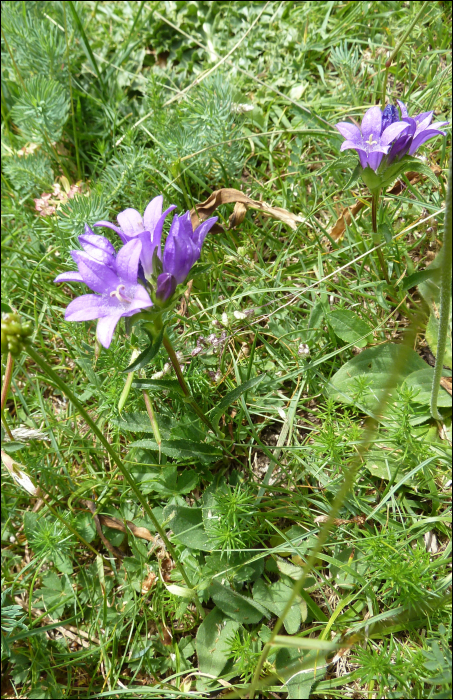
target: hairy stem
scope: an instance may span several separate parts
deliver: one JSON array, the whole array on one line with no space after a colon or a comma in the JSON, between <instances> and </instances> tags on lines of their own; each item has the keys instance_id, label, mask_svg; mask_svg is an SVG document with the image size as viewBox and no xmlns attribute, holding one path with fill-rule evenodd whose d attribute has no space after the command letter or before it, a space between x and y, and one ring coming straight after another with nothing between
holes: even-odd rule
<instances>
[{"instance_id":1,"label":"hairy stem","mask_svg":"<svg viewBox=\"0 0 453 700\"><path fill-rule=\"evenodd\" d=\"M192 396L191 393L183 376L181 368L172 344L166 332L164 332L163 339L163 343L175 371L179 383L186 398L204 424L217 435L217 431L216 430Z\"/></svg>"},{"instance_id":2,"label":"hairy stem","mask_svg":"<svg viewBox=\"0 0 453 700\"><path fill-rule=\"evenodd\" d=\"M372 228L375 239L375 245L376 243L376 237L378 232L377 223L377 213L380 195L380 190L376 190L372 192ZM387 267L382 252L380 248L377 248L377 253L381 269L387 284L391 283L388 276Z\"/></svg>"},{"instance_id":3,"label":"hairy stem","mask_svg":"<svg viewBox=\"0 0 453 700\"><path fill-rule=\"evenodd\" d=\"M444 228L443 247L440 253L441 257L440 276L440 305L436 360L432 385L430 406L432 416L437 420L442 420L437 407L437 403L448 335L450 304L452 273L452 161L450 158L449 177L447 191Z\"/></svg>"},{"instance_id":4,"label":"hairy stem","mask_svg":"<svg viewBox=\"0 0 453 700\"><path fill-rule=\"evenodd\" d=\"M48 364L32 347L28 345L26 350L29 355L43 371L62 391L76 408L96 436L107 451L118 468L124 479L140 503L148 517L164 543L167 550L174 561L177 568L188 588L192 589L192 585L183 567L179 561L176 553L164 530L160 525L149 505L147 501L139 489L131 475L119 456L103 435L94 421L66 384L53 370ZM194 602L200 617L204 617L204 612L200 602L194 590Z\"/></svg>"}]
</instances>

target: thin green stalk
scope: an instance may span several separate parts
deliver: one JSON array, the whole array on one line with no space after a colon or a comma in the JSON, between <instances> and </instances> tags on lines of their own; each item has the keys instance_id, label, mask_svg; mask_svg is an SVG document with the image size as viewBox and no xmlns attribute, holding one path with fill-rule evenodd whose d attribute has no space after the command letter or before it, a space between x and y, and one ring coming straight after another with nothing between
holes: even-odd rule
<instances>
[{"instance_id":1,"label":"thin green stalk","mask_svg":"<svg viewBox=\"0 0 453 700\"><path fill-rule=\"evenodd\" d=\"M440 253L441 257L440 274L440 300L439 325L437 343L437 350L431 394L431 400L430 404L432 416L437 420L443 420L439 412L437 406L438 397L448 334L450 309L450 302L452 275L452 159L450 159L449 176L447 191L444 228L443 247Z\"/></svg>"},{"instance_id":2,"label":"thin green stalk","mask_svg":"<svg viewBox=\"0 0 453 700\"><path fill-rule=\"evenodd\" d=\"M14 359L12 354L8 352L7 360L1 394L1 420L7 433L10 440L14 439L5 417L4 408L9 391L10 386L11 382L14 365Z\"/></svg>"},{"instance_id":3,"label":"thin green stalk","mask_svg":"<svg viewBox=\"0 0 453 700\"><path fill-rule=\"evenodd\" d=\"M395 57L398 53L404 43L425 9L428 4L428 0L426 0L404 34L386 62L385 65L386 70L383 83L382 102L382 106L385 106L386 92L388 77L389 70L392 63Z\"/></svg>"},{"instance_id":4,"label":"thin green stalk","mask_svg":"<svg viewBox=\"0 0 453 700\"><path fill-rule=\"evenodd\" d=\"M64 18L65 37L66 45L66 57L68 69L69 86L71 106L71 111L74 141L76 156L78 179L82 179L78 142L75 116L73 95L71 74L70 67L69 44L68 39L67 24L66 7L64 2L62 3Z\"/></svg>"},{"instance_id":5,"label":"thin green stalk","mask_svg":"<svg viewBox=\"0 0 453 700\"><path fill-rule=\"evenodd\" d=\"M177 568L188 588L194 591L194 602L200 617L204 617L204 612L200 602L196 593L192 586L191 582L179 560L175 551L164 530L159 523L140 490L124 464L116 452L106 439L94 421L64 381L57 375L46 361L28 344L26 350L29 355L43 371L62 391L76 408L96 436L107 451L136 497L164 543L167 550L174 561Z\"/></svg>"},{"instance_id":6,"label":"thin green stalk","mask_svg":"<svg viewBox=\"0 0 453 700\"><path fill-rule=\"evenodd\" d=\"M153 403L147 391L144 389L143 394L146 408L151 425L154 437L158 446L159 450L159 465L161 462L161 437L159 428L155 412Z\"/></svg>"},{"instance_id":7,"label":"thin green stalk","mask_svg":"<svg viewBox=\"0 0 453 700\"><path fill-rule=\"evenodd\" d=\"M362 440L357 449L357 455L345 474L343 483L334 500L327 520L318 535L316 543L302 571L301 576L295 583L291 594L284 609L274 627L269 642L264 646L249 689L249 698L253 699L258 686L261 672L265 661L272 648L272 645L282 626L285 618L299 595L308 576L312 570L321 551L328 538L330 530L339 513L340 509L353 485L357 473L363 462L365 455L372 443L377 428L375 419L369 418L366 423ZM392 373L389 377L378 405L373 414L379 416L383 414L386 405L391 391L394 387L402 369L407 361L408 354L411 350L419 324L417 319L408 330Z\"/></svg>"},{"instance_id":8,"label":"thin green stalk","mask_svg":"<svg viewBox=\"0 0 453 700\"><path fill-rule=\"evenodd\" d=\"M179 383L186 398L204 424L217 435L219 434L216 430L192 396L183 376L181 368L172 344L166 332L164 332L163 339L163 344L168 354L176 374Z\"/></svg>"}]
</instances>

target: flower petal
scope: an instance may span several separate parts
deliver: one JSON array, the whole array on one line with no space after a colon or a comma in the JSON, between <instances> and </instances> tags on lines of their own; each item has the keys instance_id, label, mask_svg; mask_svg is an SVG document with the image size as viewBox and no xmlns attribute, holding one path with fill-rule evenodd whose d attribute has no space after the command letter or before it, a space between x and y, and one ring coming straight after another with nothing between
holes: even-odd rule
<instances>
[{"instance_id":1,"label":"flower petal","mask_svg":"<svg viewBox=\"0 0 453 700\"><path fill-rule=\"evenodd\" d=\"M113 224L107 221L102 220L93 224L93 227L106 227L111 229L116 232L119 236L123 243L127 243L129 240L129 238L120 228Z\"/></svg>"},{"instance_id":2,"label":"flower petal","mask_svg":"<svg viewBox=\"0 0 453 700\"><path fill-rule=\"evenodd\" d=\"M142 247L141 240L134 238L119 250L116 260L118 276L121 280L133 284L137 284L138 268L139 260Z\"/></svg>"},{"instance_id":3,"label":"flower petal","mask_svg":"<svg viewBox=\"0 0 453 700\"><path fill-rule=\"evenodd\" d=\"M397 100L397 102L400 108L401 116L402 118L410 116L408 114L408 113L406 105L401 101L399 100Z\"/></svg>"},{"instance_id":4,"label":"flower petal","mask_svg":"<svg viewBox=\"0 0 453 700\"><path fill-rule=\"evenodd\" d=\"M151 241L152 251L153 253L156 246L158 249L158 256L161 260L161 252L160 248L163 225L166 218L168 214L172 211L176 209L176 205L170 205L163 213L158 220L153 230L151 230Z\"/></svg>"},{"instance_id":5,"label":"flower petal","mask_svg":"<svg viewBox=\"0 0 453 700\"><path fill-rule=\"evenodd\" d=\"M391 124L385 129L381 136L381 143L383 146L387 146L395 139L402 134L402 132L409 129L409 125L405 122L399 121Z\"/></svg>"},{"instance_id":6,"label":"flower petal","mask_svg":"<svg viewBox=\"0 0 453 700\"><path fill-rule=\"evenodd\" d=\"M152 232L155 227L157 222L162 214L163 195L159 195L150 201L146 208L144 213L143 220L145 230Z\"/></svg>"},{"instance_id":7,"label":"flower petal","mask_svg":"<svg viewBox=\"0 0 453 700\"><path fill-rule=\"evenodd\" d=\"M346 140L341 144L340 151L349 150L347 149L352 149L356 150L359 156L361 166L366 169L367 165L367 154L366 149L359 145L351 141Z\"/></svg>"},{"instance_id":8,"label":"flower petal","mask_svg":"<svg viewBox=\"0 0 453 700\"><path fill-rule=\"evenodd\" d=\"M94 291L100 293L107 293L115 289L119 283L118 277L109 266L96 260L86 253L82 251L72 251L71 254L77 265L80 273L85 284Z\"/></svg>"},{"instance_id":9,"label":"flower petal","mask_svg":"<svg viewBox=\"0 0 453 700\"><path fill-rule=\"evenodd\" d=\"M199 225L193 232L192 236L192 240L200 251L205 239L207 235L218 219L218 217L211 217Z\"/></svg>"},{"instance_id":10,"label":"flower petal","mask_svg":"<svg viewBox=\"0 0 453 700\"><path fill-rule=\"evenodd\" d=\"M361 143L361 133L358 127L353 124L346 122L342 122L335 124L335 127L345 139L354 142Z\"/></svg>"},{"instance_id":11,"label":"flower petal","mask_svg":"<svg viewBox=\"0 0 453 700\"><path fill-rule=\"evenodd\" d=\"M145 230L144 224L141 216L139 212L132 208L128 208L118 214L117 219L122 230L126 236L133 237Z\"/></svg>"},{"instance_id":12,"label":"flower petal","mask_svg":"<svg viewBox=\"0 0 453 700\"><path fill-rule=\"evenodd\" d=\"M416 134L417 135L429 127L431 123L432 119L433 112L430 112L427 117L423 120L416 118L415 119L417 125Z\"/></svg>"},{"instance_id":13,"label":"flower petal","mask_svg":"<svg viewBox=\"0 0 453 700\"><path fill-rule=\"evenodd\" d=\"M115 250L112 244L105 237L91 233L86 233L78 237L79 242L86 253L98 261L113 267L115 266Z\"/></svg>"},{"instance_id":14,"label":"flower petal","mask_svg":"<svg viewBox=\"0 0 453 700\"><path fill-rule=\"evenodd\" d=\"M433 129L429 128L431 129L426 129L417 136L415 136L411 144L409 151L409 155L413 155L418 148L424 143L428 140L436 136L441 135L445 136L446 132L437 129Z\"/></svg>"},{"instance_id":15,"label":"flower petal","mask_svg":"<svg viewBox=\"0 0 453 700\"><path fill-rule=\"evenodd\" d=\"M363 118L361 126L361 130L364 141L368 141L371 136L375 141L380 136L382 123L382 112L378 105L367 110Z\"/></svg>"},{"instance_id":16,"label":"flower petal","mask_svg":"<svg viewBox=\"0 0 453 700\"><path fill-rule=\"evenodd\" d=\"M65 312L65 320L70 321L86 321L96 319L108 315L110 312L108 303L106 304L107 299L102 296L92 294L89 294L78 297L70 302Z\"/></svg>"},{"instance_id":17,"label":"flower petal","mask_svg":"<svg viewBox=\"0 0 453 700\"><path fill-rule=\"evenodd\" d=\"M375 171L376 171L380 164L382 160L384 154L380 151L378 150L374 150L376 151L369 152L368 155L368 165Z\"/></svg>"},{"instance_id":18,"label":"flower petal","mask_svg":"<svg viewBox=\"0 0 453 700\"><path fill-rule=\"evenodd\" d=\"M193 230L190 213L190 211L186 211L183 215L179 216L179 231L178 235L187 238L192 238Z\"/></svg>"},{"instance_id":19,"label":"flower petal","mask_svg":"<svg viewBox=\"0 0 453 700\"><path fill-rule=\"evenodd\" d=\"M428 121L427 120L427 125L428 127L431 123L434 113L435 112L432 111L428 112L424 112L414 116L414 118L417 124L421 124L426 118L430 117Z\"/></svg>"},{"instance_id":20,"label":"flower petal","mask_svg":"<svg viewBox=\"0 0 453 700\"><path fill-rule=\"evenodd\" d=\"M107 253L111 255L115 255L115 249L111 242L108 239L101 235L95 234L92 230L86 231L90 228L87 225L85 228L85 233L79 236L78 239L82 247L86 243L92 246L94 246Z\"/></svg>"},{"instance_id":21,"label":"flower petal","mask_svg":"<svg viewBox=\"0 0 453 700\"><path fill-rule=\"evenodd\" d=\"M82 282L83 284L83 279L80 273L76 271L69 271L59 275L54 279L54 283L69 282Z\"/></svg>"},{"instance_id":22,"label":"flower petal","mask_svg":"<svg viewBox=\"0 0 453 700\"><path fill-rule=\"evenodd\" d=\"M98 321L96 332L97 339L101 344L104 348L109 348L116 326L121 317L122 314L116 314L102 318L101 317Z\"/></svg>"}]
</instances>

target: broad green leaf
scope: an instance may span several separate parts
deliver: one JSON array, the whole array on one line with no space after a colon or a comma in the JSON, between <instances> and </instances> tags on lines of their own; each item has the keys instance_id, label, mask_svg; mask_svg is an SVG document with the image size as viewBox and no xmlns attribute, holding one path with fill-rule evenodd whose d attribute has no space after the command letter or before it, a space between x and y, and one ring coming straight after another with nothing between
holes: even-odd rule
<instances>
[{"instance_id":1,"label":"broad green leaf","mask_svg":"<svg viewBox=\"0 0 453 700\"><path fill-rule=\"evenodd\" d=\"M210 462L218 460L222 457L222 453L218 448L206 443L200 443L179 439L172 440L162 440L161 445L161 452L166 455L174 458L200 462ZM158 451L159 447L155 441L150 439L144 439L130 443L130 447L140 447Z\"/></svg>"},{"instance_id":2,"label":"broad green leaf","mask_svg":"<svg viewBox=\"0 0 453 700\"><path fill-rule=\"evenodd\" d=\"M152 390L156 392L168 391L170 392L182 394L182 390L177 380L165 379L137 379L132 382L132 387L142 390Z\"/></svg>"},{"instance_id":3,"label":"broad green leaf","mask_svg":"<svg viewBox=\"0 0 453 700\"><path fill-rule=\"evenodd\" d=\"M281 615L292 593L292 589L281 581L276 582L270 585L266 585L263 579L258 579L253 586L253 599L278 616ZM295 634L299 629L302 619L302 612L300 606L302 602L306 620L306 603L299 598L292 606L284 620L284 626L288 634Z\"/></svg>"},{"instance_id":4,"label":"broad green leaf","mask_svg":"<svg viewBox=\"0 0 453 700\"><path fill-rule=\"evenodd\" d=\"M425 368L412 373L405 379L404 383L407 387L411 387L414 391L414 396L412 400L416 403L430 406L433 377L434 375L434 368L428 366ZM437 404L440 407L451 407L452 403L451 397L445 389L441 387L439 392Z\"/></svg>"},{"instance_id":5,"label":"broad green leaf","mask_svg":"<svg viewBox=\"0 0 453 700\"><path fill-rule=\"evenodd\" d=\"M234 619L245 624L255 624L261 620L264 615L269 616L263 606L250 598L248 598L233 590L223 585L216 580L213 580L208 590L214 602L225 614Z\"/></svg>"},{"instance_id":6,"label":"broad green leaf","mask_svg":"<svg viewBox=\"0 0 453 700\"><path fill-rule=\"evenodd\" d=\"M164 519L168 521L168 525L181 543L193 549L205 551L211 551L212 547L209 544L208 538L202 523L202 513L200 508L193 508L176 505L168 505L164 508L163 515Z\"/></svg>"},{"instance_id":7,"label":"broad green leaf","mask_svg":"<svg viewBox=\"0 0 453 700\"><path fill-rule=\"evenodd\" d=\"M239 622L228 618L217 606L206 617L198 629L196 637L196 650L198 658L198 667L201 672L217 677L221 675L228 661L230 649L230 641L240 626Z\"/></svg>"},{"instance_id":8,"label":"broad green leaf","mask_svg":"<svg viewBox=\"0 0 453 700\"><path fill-rule=\"evenodd\" d=\"M125 431L137 433L154 433L147 412L143 412L123 413L120 419L115 419L111 420L111 423L119 427L121 431ZM170 436L171 429L173 425L173 421L167 416L162 416L158 415L157 419L161 436L165 438Z\"/></svg>"},{"instance_id":9,"label":"broad green leaf","mask_svg":"<svg viewBox=\"0 0 453 700\"><path fill-rule=\"evenodd\" d=\"M263 380L266 375L262 374L247 381L242 384L227 394L212 411L212 418L214 421L219 418L230 405L246 392L255 387Z\"/></svg>"},{"instance_id":10,"label":"broad green leaf","mask_svg":"<svg viewBox=\"0 0 453 700\"><path fill-rule=\"evenodd\" d=\"M337 336L342 340L348 343L353 343L358 347L365 347L372 339L372 330L370 326L352 311L340 309L333 311L327 315L327 320ZM368 338L359 339L368 334Z\"/></svg>"},{"instance_id":11,"label":"broad green leaf","mask_svg":"<svg viewBox=\"0 0 453 700\"><path fill-rule=\"evenodd\" d=\"M401 346L396 344L382 344L382 345L365 350L344 365L332 378L327 387L327 394L336 400L347 403L357 403L368 411L375 408L383 392L387 388L389 376L394 372ZM415 351L411 350L407 354L405 364L400 370L400 374L397 380L398 386L413 372L426 368L426 364Z\"/></svg>"}]
</instances>

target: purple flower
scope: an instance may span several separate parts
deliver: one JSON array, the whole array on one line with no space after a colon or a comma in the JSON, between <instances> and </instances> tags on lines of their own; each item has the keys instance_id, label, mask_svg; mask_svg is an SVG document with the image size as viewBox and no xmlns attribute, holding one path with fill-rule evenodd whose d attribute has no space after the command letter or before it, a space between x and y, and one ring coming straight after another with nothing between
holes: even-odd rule
<instances>
[{"instance_id":1,"label":"purple flower","mask_svg":"<svg viewBox=\"0 0 453 700\"><path fill-rule=\"evenodd\" d=\"M184 282L194 263L199 259L203 243L209 231L219 217L212 217L208 219L193 230L189 211L180 216L175 215L173 219L165 245L162 259L163 269L157 280L156 295L161 302L168 300L175 290L177 285Z\"/></svg>"},{"instance_id":2,"label":"purple flower","mask_svg":"<svg viewBox=\"0 0 453 700\"><path fill-rule=\"evenodd\" d=\"M438 135L445 135L445 132L439 128L448 125L448 122L439 122L432 124L433 112L424 112L410 118L405 104L398 100L402 121L407 124L406 132L402 132L392 145L388 155L388 163L391 163L395 158L400 159L406 154L413 155L424 142Z\"/></svg>"},{"instance_id":3,"label":"purple flower","mask_svg":"<svg viewBox=\"0 0 453 700\"><path fill-rule=\"evenodd\" d=\"M94 224L95 227L105 226L115 231L120 237L123 243L138 239L142 244L142 249L140 257L144 278L149 279L153 271L152 261L154 252L156 248L159 259L161 258L160 246L163 226L166 216L177 207L173 204L162 213L163 196L159 195L152 200L147 206L144 213L143 218L138 211L132 208L127 208L117 216L119 227L107 221L100 221Z\"/></svg>"},{"instance_id":4,"label":"purple flower","mask_svg":"<svg viewBox=\"0 0 453 700\"><path fill-rule=\"evenodd\" d=\"M72 256L79 270L60 274L55 278L54 282L83 282L97 294L87 294L74 299L68 306L65 313L65 321L85 321L98 319L97 330L97 338L104 347L109 347L116 325L122 316L131 316L153 305L147 290L137 280L139 261L142 248L142 241L133 238L123 246L115 257L114 248L108 240L93 233L87 226L84 234L78 238L84 251L72 251Z\"/></svg>"},{"instance_id":5,"label":"purple flower","mask_svg":"<svg viewBox=\"0 0 453 700\"><path fill-rule=\"evenodd\" d=\"M335 125L338 130L345 139L340 150L355 149L358 153L361 165L365 169L368 165L373 171L377 170L385 154L389 152L392 143L408 126L406 122L393 120L394 115L390 110L383 115L380 107L376 106L367 110L362 120L361 129L349 122L341 122Z\"/></svg>"}]
</instances>

